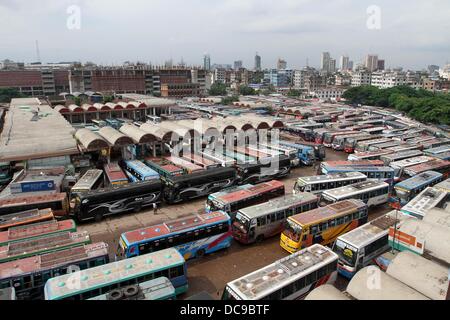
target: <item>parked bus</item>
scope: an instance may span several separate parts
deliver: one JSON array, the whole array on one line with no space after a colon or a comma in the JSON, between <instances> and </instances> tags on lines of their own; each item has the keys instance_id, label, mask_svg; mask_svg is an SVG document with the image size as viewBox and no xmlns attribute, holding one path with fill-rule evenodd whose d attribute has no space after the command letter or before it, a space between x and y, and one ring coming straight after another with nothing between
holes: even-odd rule
<instances>
[{"instance_id":1,"label":"parked bus","mask_svg":"<svg viewBox=\"0 0 450 320\"><path fill-rule=\"evenodd\" d=\"M445 206L448 200L448 192L443 190L431 187L428 187L404 206L401 209L402 212L409 215L421 220L427 213L431 209L439 207Z\"/></svg>"},{"instance_id":2,"label":"parked bus","mask_svg":"<svg viewBox=\"0 0 450 320\"><path fill-rule=\"evenodd\" d=\"M339 188L324 191L322 194L321 202L328 204L348 199L360 199L370 207L386 203L388 201L390 185L386 182L373 180L369 180L367 181L361 182L351 185Z\"/></svg>"},{"instance_id":3,"label":"parked bus","mask_svg":"<svg viewBox=\"0 0 450 320\"><path fill-rule=\"evenodd\" d=\"M10 162L0 162L0 186L8 184L11 181L13 177L13 173L11 167Z\"/></svg>"},{"instance_id":4,"label":"parked bus","mask_svg":"<svg viewBox=\"0 0 450 320\"><path fill-rule=\"evenodd\" d=\"M296 158L300 160L302 164L309 166L314 164L316 160L322 159L322 156L316 154L322 152L319 150L315 151L315 148L319 149L319 147L314 145L310 145L303 143L294 143L287 141L281 140L277 142L283 147L286 148L296 149ZM323 150L323 158L325 158L324 149Z\"/></svg>"},{"instance_id":5,"label":"parked bus","mask_svg":"<svg viewBox=\"0 0 450 320\"><path fill-rule=\"evenodd\" d=\"M215 211L215 212L200 214L193 214L189 216L174 220L170 220L163 223L123 233L120 238L118 252L125 257L128 258L172 247L178 250L183 257L187 260L191 258L203 256L229 247L232 239L231 230L231 220L228 214L222 211Z\"/></svg>"},{"instance_id":6,"label":"parked bus","mask_svg":"<svg viewBox=\"0 0 450 320\"><path fill-rule=\"evenodd\" d=\"M376 139L367 140L359 142L358 142L355 148L355 151L360 152L364 152L368 151L371 146L375 146L379 144L381 144L392 141L392 139L388 138L380 138Z\"/></svg>"},{"instance_id":7,"label":"parked bus","mask_svg":"<svg viewBox=\"0 0 450 320\"><path fill-rule=\"evenodd\" d=\"M114 289L126 287L130 285L142 283L162 276L167 277L175 288L177 296L187 291L188 285L186 271L186 264L184 259L176 249L170 248L156 252L118 261L60 276L49 279L45 285L44 290L45 300L84 300L104 294ZM70 279L81 279L80 285L76 286L70 285Z\"/></svg>"},{"instance_id":8,"label":"parked bus","mask_svg":"<svg viewBox=\"0 0 450 320\"><path fill-rule=\"evenodd\" d=\"M145 164L157 172L163 180L168 177L171 176L177 176L182 175L186 172L183 168L176 166L166 160L162 158L146 158L144 161Z\"/></svg>"},{"instance_id":9,"label":"parked bus","mask_svg":"<svg viewBox=\"0 0 450 320\"><path fill-rule=\"evenodd\" d=\"M15 289L12 287L8 287L6 288L0 289L0 301L12 301L17 300Z\"/></svg>"},{"instance_id":10,"label":"parked bus","mask_svg":"<svg viewBox=\"0 0 450 320\"><path fill-rule=\"evenodd\" d=\"M449 175L450 167L450 161L441 160L439 159L435 159L437 160L428 161L428 162L412 166L405 169L405 173L409 176L413 176L421 173L427 171L436 171L442 173L446 179Z\"/></svg>"},{"instance_id":11,"label":"parked bus","mask_svg":"<svg viewBox=\"0 0 450 320\"><path fill-rule=\"evenodd\" d=\"M248 184L232 187L209 195L205 205L205 210L207 213L220 210L228 213L233 218L238 210L250 206L266 202L271 199L285 195L285 188L283 183L276 180L265 182L255 185Z\"/></svg>"},{"instance_id":12,"label":"parked bus","mask_svg":"<svg viewBox=\"0 0 450 320\"><path fill-rule=\"evenodd\" d=\"M338 273L346 278L350 279L361 269L373 263L374 259L390 249L388 238L389 228L394 227L396 228L409 217L394 210L363 225L349 232L339 236L333 245L333 251L339 256L338 267Z\"/></svg>"},{"instance_id":13,"label":"parked bus","mask_svg":"<svg viewBox=\"0 0 450 320\"><path fill-rule=\"evenodd\" d=\"M232 150L224 149L223 154L225 156L236 160L236 164L240 164L255 163L257 162L257 159L254 157L248 155L242 154L236 151L237 150Z\"/></svg>"},{"instance_id":14,"label":"parked bus","mask_svg":"<svg viewBox=\"0 0 450 320\"><path fill-rule=\"evenodd\" d=\"M420 137L409 139L405 142L408 144L417 145L421 145L421 144L431 140L433 140L436 138L432 136L420 136Z\"/></svg>"},{"instance_id":15,"label":"parked bus","mask_svg":"<svg viewBox=\"0 0 450 320\"><path fill-rule=\"evenodd\" d=\"M29 240L43 236L65 232L76 232L76 225L74 221L70 219L61 221L53 220L37 223L26 225L18 226L10 228L6 231L0 232L0 246L25 240Z\"/></svg>"},{"instance_id":16,"label":"parked bus","mask_svg":"<svg viewBox=\"0 0 450 320\"><path fill-rule=\"evenodd\" d=\"M79 195L75 198L73 212L73 216L79 221L83 221L90 220L101 221L105 216L117 214L131 211L138 212L143 208L148 207L161 202L162 182L158 179L111 187L94 191Z\"/></svg>"},{"instance_id":17,"label":"parked bus","mask_svg":"<svg viewBox=\"0 0 450 320\"><path fill-rule=\"evenodd\" d=\"M247 147L236 146L234 147L236 152L247 156L250 156L258 160L262 160L267 159L272 157L272 155L267 153L262 152L258 150L257 150Z\"/></svg>"},{"instance_id":18,"label":"parked bus","mask_svg":"<svg viewBox=\"0 0 450 320\"><path fill-rule=\"evenodd\" d=\"M450 161L450 152L444 152L446 153L441 153L434 156L437 159L448 161Z\"/></svg>"},{"instance_id":19,"label":"parked bus","mask_svg":"<svg viewBox=\"0 0 450 320\"><path fill-rule=\"evenodd\" d=\"M387 149L383 149L383 150L376 151L362 152L351 154L348 155L348 160L351 161L373 160L380 160L381 157L386 155L393 154L393 151Z\"/></svg>"},{"instance_id":20,"label":"parked bus","mask_svg":"<svg viewBox=\"0 0 450 320\"><path fill-rule=\"evenodd\" d=\"M87 244L90 244L90 238L88 233L85 231L83 232L66 232L48 235L32 239L27 239L6 245L0 247L0 263L21 259L32 256L35 256L51 252L54 252Z\"/></svg>"},{"instance_id":21,"label":"parked bus","mask_svg":"<svg viewBox=\"0 0 450 320\"><path fill-rule=\"evenodd\" d=\"M308 146L312 147L314 150L315 159L318 161L321 161L325 159L326 157L326 148L321 144L316 144L315 142L301 141L300 142L296 142L296 144Z\"/></svg>"},{"instance_id":22,"label":"parked bus","mask_svg":"<svg viewBox=\"0 0 450 320\"><path fill-rule=\"evenodd\" d=\"M406 150L408 151L397 152L384 155L380 157L380 160L384 162L384 165L389 166L392 162L404 160L405 159L417 157L423 155L423 152L419 150Z\"/></svg>"},{"instance_id":23,"label":"parked bus","mask_svg":"<svg viewBox=\"0 0 450 320\"><path fill-rule=\"evenodd\" d=\"M66 217L69 212L69 204L66 193L55 193L53 194L49 194L37 196L24 196L16 197L5 199L0 199L0 217L4 215L8 215L25 211L36 209L42 210L45 209L51 209L53 213L57 217Z\"/></svg>"},{"instance_id":24,"label":"parked bus","mask_svg":"<svg viewBox=\"0 0 450 320\"><path fill-rule=\"evenodd\" d=\"M302 298L315 288L321 285L335 283L337 276L337 255L328 248L320 245L316 244L277 261L267 266L228 283L225 288L223 293L222 300L294 300Z\"/></svg>"},{"instance_id":25,"label":"parked bus","mask_svg":"<svg viewBox=\"0 0 450 320\"><path fill-rule=\"evenodd\" d=\"M338 236L347 232L367 222L368 216L368 209L366 204L359 200L349 199L328 205L325 207L320 207L306 212L289 217L286 222L280 238L280 246L291 254L314 244L328 245L333 243Z\"/></svg>"},{"instance_id":26,"label":"parked bus","mask_svg":"<svg viewBox=\"0 0 450 320\"><path fill-rule=\"evenodd\" d=\"M104 301L111 300L115 301L122 300L176 300L175 288L167 277L160 277L155 279L144 282L137 285L133 285L122 288L112 290L104 294L88 299L89 300L99 300Z\"/></svg>"},{"instance_id":27,"label":"parked bus","mask_svg":"<svg viewBox=\"0 0 450 320\"><path fill-rule=\"evenodd\" d=\"M426 149L423 152L427 155L432 156L436 156L443 153L447 153L450 152L450 145L445 145L443 146L442 146Z\"/></svg>"},{"instance_id":28,"label":"parked bus","mask_svg":"<svg viewBox=\"0 0 450 320\"><path fill-rule=\"evenodd\" d=\"M21 259L0 264L0 288L11 286L15 288L19 300L29 300L44 299L43 287L48 279L68 273L77 269L83 270L89 268L105 264L109 262L108 247L107 243L99 242L101 243L90 244L35 256Z\"/></svg>"},{"instance_id":29,"label":"parked bus","mask_svg":"<svg viewBox=\"0 0 450 320\"><path fill-rule=\"evenodd\" d=\"M203 157L203 156L197 154L191 153L183 153L183 154L182 158L190 162L203 168L204 169L216 168L220 166L222 166L218 163L213 161Z\"/></svg>"},{"instance_id":30,"label":"parked bus","mask_svg":"<svg viewBox=\"0 0 450 320\"><path fill-rule=\"evenodd\" d=\"M447 179L435 185L434 188L445 191L449 193L450 193L450 179Z\"/></svg>"},{"instance_id":31,"label":"parked bus","mask_svg":"<svg viewBox=\"0 0 450 320\"><path fill-rule=\"evenodd\" d=\"M310 192L314 194L319 194L326 190L332 189L368 180L367 179L367 176L359 172L345 172L341 173L334 173L326 175L307 176L298 178L294 186L293 191L294 194L300 192Z\"/></svg>"},{"instance_id":32,"label":"parked bus","mask_svg":"<svg viewBox=\"0 0 450 320\"><path fill-rule=\"evenodd\" d=\"M140 180L128 171L125 168L124 171L129 181L133 183L139 182Z\"/></svg>"},{"instance_id":33,"label":"parked bus","mask_svg":"<svg viewBox=\"0 0 450 320\"><path fill-rule=\"evenodd\" d=\"M345 143L348 142L346 141L355 137L360 137L362 136L361 132L355 131L353 133L344 135L340 135L335 137L332 142L332 149L335 150L341 151L344 150ZM367 135L362 135L365 136Z\"/></svg>"},{"instance_id":34,"label":"parked bus","mask_svg":"<svg viewBox=\"0 0 450 320\"><path fill-rule=\"evenodd\" d=\"M378 135L383 133L383 131L387 128L380 126L379 127L375 127L363 129L360 131L363 132L368 133L372 135ZM382 119L381 121L383 121Z\"/></svg>"},{"instance_id":35,"label":"parked bus","mask_svg":"<svg viewBox=\"0 0 450 320\"><path fill-rule=\"evenodd\" d=\"M335 129L329 128L318 128L320 129L316 129L312 132L314 132L314 142L321 145L323 144L324 136L326 133L339 132Z\"/></svg>"},{"instance_id":36,"label":"parked bus","mask_svg":"<svg viewBox=\"0 0 450 320\"><path fill-rule=\"evenodd\" d=\"M426 188L435 185L443 180L443 175L440 173L432 171L426 171L396 184L394 187L394 194L390 200L392 202L399 202L401 206L403 206L410 202L410 201Z\"/></svg>"},{"instance_id":37,"label":"parked bus","mask_svg":"<svg viewBox=\"0 0 450 320\"><path fill-rule=\"evenodd\" d=\"M404 160L396 161L390 163L389 166L395 170L395 174L396 180L401 180L401 179L404 175L407 168L410 167L420 164L429 162L433 160L433 158L428 156L419 156L417 157L409 158Z\"/></svg>"},{"instance_id":38,"label":"parked bus","mask_svg":"<svg viewBox=\"0 0 450 320\"><path fill-rule=\"evenodd\" d=\"M220 153L207 149L205 149L199 153L205 158L214 161L218 163L223 167L232 167L235 165L236 161L235 159L227 157Z\"/></svg>"},{"instance_id":39,"label":"parked bus","mask_svg":"<svg viewBox=\"0 0 450 320\"><path fill-rule=\"evenodd\" d=\"M125 161L124 167L125 165L126 170L136 177L141 181L156 180L160 178L159 174L155 171L150 168L140 161L138 160L128 160L130 161Z\"/></svg>"},{"instance_id":40,"label":"parked bus","mask_svg":"<svg viewBox=\"0 0 450 320\"><path fill-rule=\"evenodd\" d=\"M327 161L321 162L320 167L322 171L325 168L346 167L352 167L373 166L377 166L379 167L384 166L384 163L380 160L362 160L356 161L346 160L348 161L343 160L339 160L337 161Z\"/></svg>"},{"instance_id":41,"label":"parked bus","mask_svg":"<svg viewBox=\"0 0 450 320\"><path fill-rule=\"evenodd\" d=\"M104 168L105 175L110 185L119 185L128 184L128 179L126 175L117 163L113 162L112 162L105 165Z\"/></svg>"},{"instance_id":42,"label":"parked bus","mask_svg":"<svg viewBox=\"0 0 450 320\"><path fill-rule=\"evenodd\" d=\"M429 149L441 147L445 146L450 144L450 139L445 138L441 139L442 138L439 138L431 140L421 143L421 144L423 147L423 149Z\"/></svg>"},{"instance_id":43,"label":"parked bus","mask_svg":"<svg viewBox=\"0 0 450 320\"><path fill-rule=\"evenodd\" d=\"M384 143L372 145L368 148L368 151L379 151L385 149L391 148L399 146L403 144L402 142L398 141L391 140L391 141Z\"/></svg>"},{"instance_id":44,"label":"parked bus","mask_svg":"<svg viewBox=\"0 0 450 320\"><path fill-rule=\"evenodd\" d=\"M290 173L291 167L291 161L288 156L281 155L278 157L274 157L269 160L264 162L260 162L243 164L238 164L236 168L239 181L240 184L248 184L246 183L254 184L275 179L278 179L286 176Z\"/></svg>"},{"instance_id":45,"label":"parked bus","mask_svg":"<svg viewBox=\"0 0 450 320\"><path fill-rule=\"evenodd\" d=\"M403 152L411 150L421 150L422 148L422 146L420 145L416 145L402 144L395 147L389 148L386 149L392 151L395 153Z\"/></svg>"},{"instance_id":46,"label":"parked bus","mask_svg":"<svg viewBox=\"0 0 450 320\"><path fill-rule=\"evenodd\" d=\"M290 194L282 197L273 199L265 203L245 208L238 211L235 219L232 225L233 237L238 241L245 244L256 242L260 242L266 238L279 234L283 229L283 224L289 216L317 208L318 200L317 196L310 193L299 193L294 195Z\"/></svg>"},{"instance_id":47,"label":"parked bus","mask_svg":"<svg viewBox=\"0 0 450 320\"><path fill-rule=\"evenodd\" d=\"M353 167L334 167L328 168L326 167L322 170L324 174L336 173L351 172L359 172L365 175L369 179L375 179L389 183L391 186L394 182L394 169L387 167L378 167L362 166L360 167L357 166Z\"/></svg>"},{"instance_id":48,"label":"parked bus","mask_svg":"<svg viewBox=\"0 0 450 320\"><path fill-rule=\"evenodd\" d=\"M349 138L344 142L344 148L343 150L347 153L353 153L358 143L362 143L362 142L376 139L382 136L376 136L368 134L360 134L360 135Z\"/></svg>"},{"instance_id":49,"label":"parked bus","mask_svg":"<svg viewBox=\"0 0 450 320\"><path fill-rule=\"evenodd\" d=\"M344 131L328 132L324 134L323 143L324 146L330 148L332 147L332 143L335 138L339 136L342 136L351 134L355 133L355 131L351 131L343 130Z\"/></svg>"},{"instance_id":50,"label":"parked bus","mask_svg":"<svg viewBox=\"0 0 450 320\"><path fill-rule=\"evenodd\" d=\"M202 167L192 163L191 162L181 158L173 156L169 156L171 157L164 157L165 160L172 164L176 166L184 169L185 173L190 174L205 171Z\"/></svg>"},{"instance_id":51,"label":"parked bus","mask_svg":"<svg viewBox=\"0 0 450 320\"><path fill-rule=\"evenodd\" d=\"M48 209L34 209L26 211L19 212L7 215L0 216L0 231L5 231L11 228L24 225L52 220L54 219L54 215L51 209L47 208Z\"/></svg>"},{"instance_id":52,"label":"parked bus","mask_svg":"<svg viewBox=\"0 0 450 320\"><path fill-rule=\"evenodd\" d=\"M75 196L75 194L86 192L97 189L97 188L101 186L103 182L102 175L103 177L103 171L101 170L95 169L91 169L86 172L76 183L71 189L70 191L71 195L71 198Z\"/></svg>"}]
</instances>

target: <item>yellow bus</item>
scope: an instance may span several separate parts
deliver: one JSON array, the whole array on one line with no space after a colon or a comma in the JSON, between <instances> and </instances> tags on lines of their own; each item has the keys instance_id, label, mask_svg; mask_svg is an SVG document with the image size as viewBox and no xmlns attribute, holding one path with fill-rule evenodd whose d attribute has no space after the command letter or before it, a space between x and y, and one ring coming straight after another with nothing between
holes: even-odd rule
<instances>
[{"instance_id":1,"label":"yellow bus","mask_svg":"<svg viewBox=\"0 0 450 320\"><path fill-rule=\"evenodd\" d=\"M280 246L288 252L293 253L317 243L324 245L332 244L337 237L366 223L368 218L368 208L366 204L360 200L352 199L348 199L292 216L287 219L284 230L281 234Z\"/></svg>"}]
</instances>

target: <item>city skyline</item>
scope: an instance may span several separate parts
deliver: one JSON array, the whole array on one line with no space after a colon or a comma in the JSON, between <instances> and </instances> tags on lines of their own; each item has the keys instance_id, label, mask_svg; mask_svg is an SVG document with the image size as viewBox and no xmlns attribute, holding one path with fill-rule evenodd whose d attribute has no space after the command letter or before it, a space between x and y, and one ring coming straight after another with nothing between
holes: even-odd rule
<instances>
[{"instance_id":1,"label":"city skyline","mask_svg":"<svg viewBox=\"0 0 450 320\"><path fill-rule=\"evenodd\" d=\"M15 61L32 62L37 60L36 39L38 42L42 62L74 61L92 61L98 64L117 65L127 61L140 61L160 66L171 57L176 63L182 58L189 65L203 65L203 53L208 52L211 57L211 63L232 63L237 60L242 60L244 68L253 69L255 51L262 57L262 68L275 68L279 56L287 61L290 68L302 68L309 61L308 65L318 68L320 64L320 53L328 51L336 60L342 55L349 56L355 64L363 63L367 54L374 53L386 59L386 68L401 67L408 69L423 69L432 64L443 66L449 60L450 44L450 35L444 31L450 28L447 14L450 4L439 0L426 2L410 1L407 7L382 1L378 3L381 13L380 30L370 30L367 26L369 1L335 0L325 7L321 6L320 2L283 0L282 4L274 1L211 1L206 5L198 0L191 0L188 5L180 0L147 2L139 0L131 7L121 3L101 0L87 1L46 0L38 4L21 0L7 0L0 3L0 18L9 27L0 29L0 59L10 59ZM74 14L66 12L73 4L80 9L80 29L71 30L67 26L67 20ZM142 28L143 21L151 21L146 28ZM167 15L172 16L171 23L167 23ZM202 19L191 19L195 15Z\"/></svg>"}]
</instances>

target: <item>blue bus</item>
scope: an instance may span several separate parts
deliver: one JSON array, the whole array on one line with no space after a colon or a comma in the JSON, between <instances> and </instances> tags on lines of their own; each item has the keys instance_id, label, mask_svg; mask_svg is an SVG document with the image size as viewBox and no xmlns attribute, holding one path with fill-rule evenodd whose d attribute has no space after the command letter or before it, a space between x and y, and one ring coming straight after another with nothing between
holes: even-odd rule
<instances>
[{"instance_id":1,"label":"blue bus","mask_svg":"<svg viewBox=\"0 0 450 320\"><path fill-rule=\"evenodd\" d=\"M426 188L434 185L442 181L444 176L441 173L433 171L426 171L396 184L394 187L395 194L390 198L389 202L400 202L401 207L405 205L418 195L421 192Z\"/></svg>"},{"instance_id":2,"label":"blue bus","mask_svg":"<svg viewBox=\"0 0 450 320\"><path fill-rule=\"evenodd\" d=\"M156 251L170 247L176 248L187 261L190 258L199 257L229 247L232 241L231 224L231 218L225 211L216 211L211 213L201 214L193 214L185 217L136 230L126 232L122 234L120 238L118 251L120 255L128 258Z\"/></svg>"},{"instance_id":3,"label":"blue bus","mask_svg":"<svg viewBox=\"0 0 450 320\"><path fill-rule=\"evenodd\" d=\"M445 153L446 153L450 152L450 145L444 145L438 147L426 149L423 151L426 155L435 156Z\"/></svg>"},{"instance_id":4,"label":"blue bus","mask_svg":"<svg viewBox=\"0 0 450 320\"><path fill-rule=\"evenodd\" d=\"M281 140L277 142L282 146L293 148L297 150L297 156L300 161L305 165L310 166L314 164L316 160L315 155L315 151L313 147L285 141Z\"/></svg>"},{"instance_id":5,"label":"blue bus","mask_svg":"<svg viewBox=\"0 0 450 320\"><path fill-rule=\"evenodd\" d=\"M146 165L142 162L138 160L128 160L130 161L125 161L125 169L130 173L141 181L144 181L158 179L160 178L160 176L157 172Z\"/></svg>"},{"instance_id":6,"label":"blue bus","mask_svg":"<svg viewBox=\"0 0 450 320\"><path fill-rule=\"evenodd\" d=\"M395 175L395 171L393 168L384 166L357 166L347 167L343 166L341 167L337 166L335 167L326 167L322 168L322 172L325 174L344 172L360 172L367 176L368 179L377 179L386 182L392 186L394 182Z\"/></svg>"}]
</instances>

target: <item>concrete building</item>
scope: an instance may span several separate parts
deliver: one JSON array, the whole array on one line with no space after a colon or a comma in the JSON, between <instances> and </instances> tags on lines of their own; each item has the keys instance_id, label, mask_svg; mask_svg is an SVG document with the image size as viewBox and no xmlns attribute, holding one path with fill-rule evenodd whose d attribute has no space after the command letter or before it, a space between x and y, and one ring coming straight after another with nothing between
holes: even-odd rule
<instances>
[{"instance_id":1,"label":"concrete building","mask_svg":"<svg viewBox=\"0 0 450 320\"><path fill-rule=\"evenodd\" d=\"M292 79L294 71L289 69L278 70L276 69L272 69L267 71L266 71L264 75L264 79L268 81L271 84L276 87L287 87L291 86L292 82Z\"/></svg>"},{"instance_id":2,"label":"concrete building","mask_svg":"<svg viewBox=\"0 0 450 320\"><path fill-rule=\"evenodd\" d=\"M364 65L367 70L371 72L376 71L378 67L378 55L367 55L365 61L365 65Z\"/></svg>"},{"instance_id":3,"label":"concrete building","mask_svg":"<svg viewBox=\"0 0 450 320\"><path fill-rule=\"evenodd\" d=\"M331 57L329 52L323 52L321 55L321 61L320 70L324 72L329 72L329 68L330 62Z\"/></svg>"},{"instance_id":4,"label":"concrete building","mask_svg":"<svg viewBox=\"0 0 450 320\"><path fill-rule=\"evenodd\" d=\"M397 71L378 71L372 73L371 78L371 85L380 88L384 89L402 85L408 85L407 77L405 72Z\"/></svg>"},{"instance_id":5,"label":"concrete building","mask_svg":"<svg viewBox=\"0 0 450 320\"><path fill-rule=\"evenodd\" d=\"M203 58L203 69L207 71L211 70L211 59L209 54L205 54Z\"/></svg>"},{"instance_id":6,"label":"concrete building","mask_svg":"<svg viewBox=\"0 0 450 320\"><path fill-rule=\"evenodd\" d=\"M261 56L258 55L258 53L255 54L254 63L254 70L257 71L261 71Z\"/></svg>"},{"instance_id":7,"label":"concrete building","mask_svg":"<svg viewBox=\"0 0 450 320\"><path fill-rule=\"evenodd\" d=\"M310 93L312 96L322 100L329 100L336 101L340 100L342 95L345 91L345 89L337 87L327 87L325 88L320 88L315 90Z\"/></svg>"},{"instance_id":8,"label":"concrete building","mask_svg":"<svg viewBox=\"0 0 450 320\"><path fill-rule=\"evenodd\" d=\"M370 85L371 83L371 73L368 71L363 69L359 69L361 70L354 71L351 76L351 86L354 87L364 85Z\"/></svg>"},{"instance_id":9,"label":"concrete building","mask_svg":"<svg viewBox=\"0 0 450 320\"><path fill-rule=\"evenodd\" d=\"M343 71L348 71L349 69L349 57L347 56L341 56L340 59L340 70Z\"/></svg>"},{"instance_id":10,"label":"concrete building","mask_svg":"<svg viewBox=\"0 0 450 320\"><path fill-rule=\"evenodd\" d=\"M216 82L225 84L226 82L226 73L227 73L225 69L220 68L214 70L214 79L213 83L217 83Z\"/></svg>"},{"instance_id":11,"label":"concrete building","mask_svg":"<svg viewBox=\"0 0 450 320\"><path fill-rule=\"evenodd\" d=\"M385 60L378 60L377 65L377 70L379 71L381 71L385 70Z\"/></svg>"},{"instance_id":12,"label":"concrete building","mask_svg":"<svg viewBox=\"0 0 450 320\"><path fill-rule=\"evenodd\" d=\"M329 66L328 71L329 73L333 73L336 72L336 60L334 59L330 59L329 62Z\"/></svg>"},{"instance_id":13,"label":"concrete building","mask_svg":"<svg viewBox=\"0 0 450 320\"><path fill-rule=\"evenodd\" d=\"M283 59L279 58L277 62L277 69L279 70L283 70L287 68L287 62Z\"/></svg>"},{"instance_id":14,"label":"concrete building","mask_svg":"<svg viewBox=\"0 0 450 320\"><path fill-rule=\"evenodd\" d=\"M242 68L243 67L243 63L242 60L236 60L238 61L234 61L234 70L238 70Z\"/></svg>"}]
</instances>

